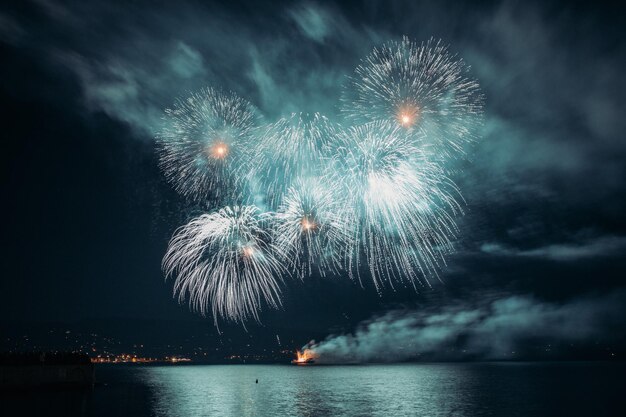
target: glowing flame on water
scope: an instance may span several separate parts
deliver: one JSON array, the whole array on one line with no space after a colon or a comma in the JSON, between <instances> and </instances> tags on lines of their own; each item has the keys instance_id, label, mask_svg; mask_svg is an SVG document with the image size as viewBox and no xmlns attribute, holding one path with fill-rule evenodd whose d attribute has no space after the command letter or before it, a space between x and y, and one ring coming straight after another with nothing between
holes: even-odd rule
<instances>
[{"instance_id":1,"label":"glowing flame on water","mask_svg":"<svg viewBox=\"0 0 626 417\"><path fill-rule=\"evenodd\" d=\"M303 351L297 350L296 353L296 359L293 360L292 363L301 365L314 363L313 362L318 358L318 355L313 352L312 350L308 349L304 349Z\"/></svg>"}]
</instances>

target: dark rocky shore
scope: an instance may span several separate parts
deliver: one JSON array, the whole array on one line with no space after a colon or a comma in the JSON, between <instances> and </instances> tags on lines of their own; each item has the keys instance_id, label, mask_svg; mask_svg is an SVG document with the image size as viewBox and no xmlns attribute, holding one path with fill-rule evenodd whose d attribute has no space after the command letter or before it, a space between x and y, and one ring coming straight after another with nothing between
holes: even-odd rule
<instances>
[{"instance_id":1,"label":"dark rocky shore","mask_svg":"<svg viewBox=\"0 0 626 417\"><path fill-rule=\"evenodd\" d=\"M88 387L93 386L95 379L94 366L86 354L69 352L31 352L27 353L0 353L0 389L18 389L66 387Z\"/></svg>"}]
</instances>

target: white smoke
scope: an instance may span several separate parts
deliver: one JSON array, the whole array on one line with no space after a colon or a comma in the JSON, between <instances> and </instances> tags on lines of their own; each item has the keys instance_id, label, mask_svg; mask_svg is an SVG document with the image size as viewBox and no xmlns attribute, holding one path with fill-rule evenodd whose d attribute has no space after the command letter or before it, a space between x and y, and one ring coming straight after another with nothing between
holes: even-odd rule
<instances>
[{"instance_id":1,"label":"white smoke","mask_svg":"<svg viewBox=\"0 0 626 417\"><path fill-rule=\"evenodd\" d=\"M513 296L477 305L459 304L438 309L422 311L395 310L361 323L353 334L332 335L320 343L313 341L303 347L312 351L318 358L317 363L343 363L396 362L417 359L442 360L477 359L521 359L532 350L555 350L564 345L586 346L601 341L612 340L620 334L611 330L623 328L624 320L623 310L626 300L626 292L622 291L611 295L574 300L564 304L541 302L529 296Z\"/></svg>"}]
</instances>

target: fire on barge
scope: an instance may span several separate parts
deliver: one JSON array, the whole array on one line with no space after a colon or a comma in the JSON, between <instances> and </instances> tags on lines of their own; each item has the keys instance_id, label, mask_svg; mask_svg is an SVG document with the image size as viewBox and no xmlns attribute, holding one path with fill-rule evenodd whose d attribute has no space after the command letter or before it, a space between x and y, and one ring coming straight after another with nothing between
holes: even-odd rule
<instances>
[{"instance_id":1,"label":"fire on barge","mask_svg":"<svg viewBox=\"0 0 626 417\"><path fill-rule=\"evenodd\" d=\"M314 354L309 350L305 349L304 351L296 351L296 359L291 360L291 364L298 365L310 365L315 363L316 355Z\"/></svg>"}]
</instances>

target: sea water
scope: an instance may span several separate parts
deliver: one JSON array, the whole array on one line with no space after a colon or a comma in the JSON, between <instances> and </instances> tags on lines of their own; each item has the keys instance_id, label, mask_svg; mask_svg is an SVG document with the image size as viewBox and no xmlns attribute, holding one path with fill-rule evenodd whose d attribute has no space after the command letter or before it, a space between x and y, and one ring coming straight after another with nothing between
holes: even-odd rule
<instances>
[{"instance_id":1,"label":"sea water","mask_svg":"<svg viewBox=\"0 0 626 417\"><path fill-rule=\"evenodd\" d=\"M119 365L97 366L96 371L97 385L92 389L2 393L0 397L0 415L79 416L357 416L626 416L626 363L461 363L346 366L232 365L211 365L129 366Z\"/></svg>"}]
</instances>

